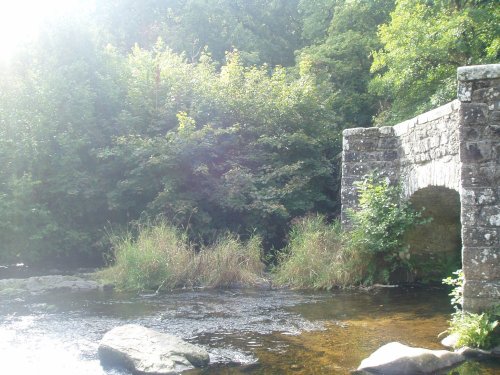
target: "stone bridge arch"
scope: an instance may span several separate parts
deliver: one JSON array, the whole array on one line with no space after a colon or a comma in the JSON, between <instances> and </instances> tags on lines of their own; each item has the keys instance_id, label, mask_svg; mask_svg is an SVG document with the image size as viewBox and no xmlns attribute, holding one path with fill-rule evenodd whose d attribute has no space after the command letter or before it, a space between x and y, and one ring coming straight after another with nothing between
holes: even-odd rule
<instances>
[{"instance_id":1,"label":"stone bridge arch","mask_svg":"<svg viewBox=\"0 0 500 375\"><path fill-rule=\"evenodd\" d=\"M343 133L342 186L341 194L342 204L342 224L349 227L346 211L357 207L357 192L353 183L375 169L395 183L401 183L406 197L410 198L427 189L446 189L441 197L458 193L460 214L462 267L465 275L464 298L464 309L471 311L481 311L500 302L500 64L487 65L458 68L458 99L443 106L391 127L346 129Z\"/></svg>"}]
</instances>

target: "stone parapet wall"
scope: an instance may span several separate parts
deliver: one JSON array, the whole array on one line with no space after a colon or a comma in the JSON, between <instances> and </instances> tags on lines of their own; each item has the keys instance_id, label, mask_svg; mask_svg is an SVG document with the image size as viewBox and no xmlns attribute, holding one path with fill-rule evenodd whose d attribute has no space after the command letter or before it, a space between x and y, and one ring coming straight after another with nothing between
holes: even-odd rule
<instances>
[{"instance_id":1,"label":"stone parapet wall","mask_svg":"<svg viewBox=\"0 0 500 375\"><path fill-rule=\"evenodd\" d=\"M358 202L356 189L353 183L360 180L368 173L375 170L392 181L401 183L408 198L421 189L434 186L445 187L456 191L460 194L462 237L462 259L465 276L465 309L472 311L481 311L492 305L500 302L500 64L458 68L458 99L443 106L392 127L346 129L344 133L342 175L342 224L349 228L348 210L356 208Z\"/></svg>"},{"instance_id":2,"label":"stone parapet wall","mask_svg":"<svg viewBox=\"0 0 500 375\"><path fill-rule=\"evenodd\" d=\"M357 128L344 130L343 135L343 155L341 189L342 213L341 221L344 226L349 226L348 213L348 209L356 207L358 202L357 191L354 182L359 181L367 174L372 171L376 170L382 175L394 182L398 180L399 161L398 148L398 140L394 135L394 129L391 127L383 127L381 128Z\"/></svg>"}]
</instances>

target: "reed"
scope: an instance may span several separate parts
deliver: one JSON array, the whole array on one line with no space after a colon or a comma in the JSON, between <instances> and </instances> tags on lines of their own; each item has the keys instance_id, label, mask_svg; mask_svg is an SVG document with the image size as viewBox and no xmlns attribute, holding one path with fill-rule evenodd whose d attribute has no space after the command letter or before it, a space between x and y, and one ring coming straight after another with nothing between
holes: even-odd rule
<instances>
[{"instance_id":1,"label":"reed","mask_svg":"<svg viewBox=\"0 0 500 375\"><path fill-rule=\"evenodd\" d=\"M317 215L304 218L296 222L291 229L289 244L278 257L278 264L274 270L274 281L279 285L302 289L331 289L335 287L345 287L360 284L365 276L368 262L350 242L346 234L342 232L339 223L328 224L323 216Z\"/></svg>"},{"instance_id":2,"label":"reed","mask_svg":"<svg viewBox=\"0 0 500 375\"><path fill-rule=\"evenodd\" d=\"M240 240L237 236L228 234L218 239L212 246L203 247L198 253L189 242L186 235L167 222L160 221L153 224L140 225L135 231L129 231L119 236L113 236L111 240L113 251L113 265L99 273L100 278L112 283L122 290L171 290L177 288L196 286L218 288L237 286L253 286L261 279L264 269L264 265L261 260L262 249L260 237L252 237L246 242Z\"/></svg>"}]
</instances>

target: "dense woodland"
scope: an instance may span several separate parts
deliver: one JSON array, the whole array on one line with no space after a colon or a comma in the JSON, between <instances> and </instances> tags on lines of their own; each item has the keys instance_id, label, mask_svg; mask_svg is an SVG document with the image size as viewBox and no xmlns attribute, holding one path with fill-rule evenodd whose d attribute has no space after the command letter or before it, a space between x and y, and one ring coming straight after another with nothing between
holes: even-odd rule
<instances>
[{"instance_id":1,"label":"dense woodland","mask_svg":"<svg viewBox=\"0 0 500 375\"><path fill-rule=\"evenodd\" d=\"M500 61L500 5L495 0L99 0L91 12L47 23L37 41L24 47L12 60L0 66L0 262L100 264L109 249L109 235L137 222L164 217L187 233L193 243L208 244L222 233L233 232L245 238L259 233L269 254L283 246L294 219L314 212L334 217L339 211L339 168L342 130L349 127L389 125L454 99L456 67Z\"/></svg>"}]
</instances>

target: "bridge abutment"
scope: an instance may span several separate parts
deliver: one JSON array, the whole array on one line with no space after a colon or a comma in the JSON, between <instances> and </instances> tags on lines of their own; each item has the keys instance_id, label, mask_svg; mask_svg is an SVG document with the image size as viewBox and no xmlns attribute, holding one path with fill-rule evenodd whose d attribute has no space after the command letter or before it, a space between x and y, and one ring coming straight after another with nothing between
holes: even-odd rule
<instances>
[{"instance_id":1,"label":"bridge abutment","mask_svg":"<svg viewBox=\"0 0 500 375\"><path fill-rule=\"evenodd\" d=\"M465 274L464 299L464 309L471 311L482 311L495 304L500 303L500 64L458 68L458 99L436 109L391 127L348 129L344 131L342 174L342 224L349 228L348 210L357 207L357 193L353 182L361 180L369 172L375 170L392 181L400 183L408 199L416 192L429 187L441 187L457 191L460 198L460 217L462 244L462 266Z\"/></svg>"}]
</instances>

